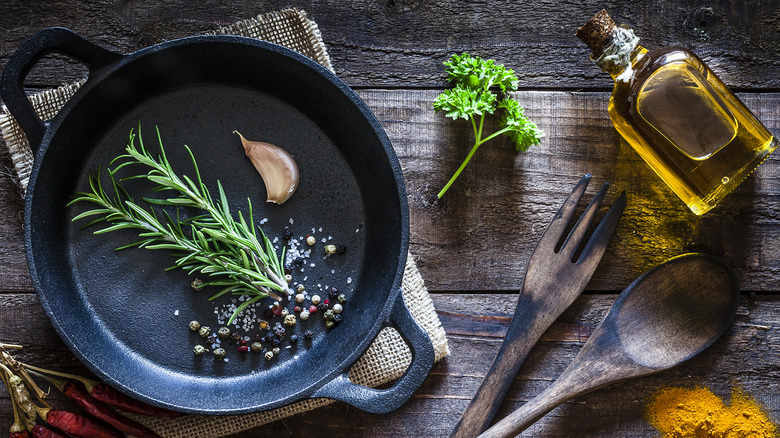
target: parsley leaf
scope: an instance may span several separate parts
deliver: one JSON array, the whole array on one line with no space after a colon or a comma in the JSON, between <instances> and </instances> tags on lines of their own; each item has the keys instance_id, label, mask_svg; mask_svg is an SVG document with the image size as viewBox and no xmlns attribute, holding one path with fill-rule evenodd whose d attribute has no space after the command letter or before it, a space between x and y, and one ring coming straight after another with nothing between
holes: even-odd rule
<instances>
[{"instance_id":1,"label":"parsley leaf","mask_svg":"<svg viewBox=\"0 0 780 438\"><path fill-rule=\"evenodd\" d=\"M508 136L514 144L517 151L526 151L530 146L539 144L540 140L544 135L537 125L525 117L524 110L516 100L505 95L499 102L498 95L494 90L497 86L502 94L517 90L519 81L513 70L507 68L502 64L496 64L494 60L487 60L464 53L460 55L454 54L449 61L444 62L447 74L447 79L455 84L454 88L446 90L436 97L433 103L434 110L438 112L443 111L447 117L454 119L462 118L471 121L475 136L475 142L469 154L454 175L439 193L438 198L443 196L468 163L478 147L483 143L502 134ZM499 123L499 130L483 138L484 119L486 115L495 113L498 109L502 113Z\"/></svg>"}]
</instances>

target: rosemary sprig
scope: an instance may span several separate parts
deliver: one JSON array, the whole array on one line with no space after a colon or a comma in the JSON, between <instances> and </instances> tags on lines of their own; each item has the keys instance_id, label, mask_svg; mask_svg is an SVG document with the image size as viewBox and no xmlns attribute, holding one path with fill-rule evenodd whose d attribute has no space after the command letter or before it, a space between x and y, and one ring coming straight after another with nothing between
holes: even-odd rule
<instances>
[{"instance_id":1,"label":"rosemary sprig","mask_svg":"<svg viewBox=\"0 0 780 438\"><path fill-rule=\"evenodd\" d=\"M103 222L110 224L94 233L101 234L122 229L137 229L142 240L117 248L119 250L134 247L152 249L167 249L179 254L173 265L167 270L181 268L189 274L200 273L215 279L203 284L222 287L210 301L229 293L236 295L250 295L249 299L240 304L227 323L232 323L240 312L261 299L270 296L278 300L282 299L274 291L280 291L288 295L292 293L284 277L283 265L284 248L279 258L271 242L261 230L254 225L251 202L247 198L249 223L239 210L236 221L231 213L223 187L217 180L219 199L216 203L202 180L192 151L186 146L195 171L195 181L185 175L178 177L166 156L158 128L157 135L161 153L155 157L144 146L139 127L138 148L135 134L131 131L125 154L114 159L111 164L118 163L115 168L108 170L111 184L111 194L102 187L100 170L89 176L90 192L78 192L69 205L82 202L94 203L97 207L77 215L72 221L94 216L100 216L85 226ZM154 191L175 193L173 198L143 198L150 204L176 208L176 220L162 208L163 221L153 207L142 208L121 185L122 180L143 178L155 184ZM139 164L147 168L147 172L117 180L117 172L125 166ZM195 208L202 214L186 219L180 219L179 208Z\"/></svg>"}]
</instances>

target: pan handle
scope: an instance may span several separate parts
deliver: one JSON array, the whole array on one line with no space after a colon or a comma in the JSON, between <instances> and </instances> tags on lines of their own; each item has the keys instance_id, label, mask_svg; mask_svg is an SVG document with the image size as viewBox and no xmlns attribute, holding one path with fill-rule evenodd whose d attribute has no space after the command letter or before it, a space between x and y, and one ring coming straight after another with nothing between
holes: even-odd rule
<instances>
[{"instance_id":1,"label":"pan handle","mask_svg":"<svg viewBox=\"0 0 780 438\"><path fill-rule=\"evenodd\" d=\"M430 371L433 365L435 357L432 343L428 335L417 323L404 303L403 296L399 292L390 316L390 324L396 328L410 348L412 353L412 361L405 373L389 389L379 390L352 383L348 377L348 373L341 374L317 390L311 397L325 397L345 402L367 412L378 414L386 413L395 410L410 398L414 391L418 388Z\"/></svg>"},{"instance_id":2,"label":"pan handle","mask_svg":"<svg viewBox=\"0 0 780 438\"><path fill-rule=\"evenodd\" d=\"M85 64L91 72L122 58L121 54L114 53L84 39L69 29L58 27L43 29L24 42L10 58L4 70L0 84L0 94L9 111L17 121L28 138L31 149L35 153L41 144L47 129L48 124L37 115L26 95L23 82L29 72L45 55L55 52L67 55Z\"/></svg>"}]
</instances>

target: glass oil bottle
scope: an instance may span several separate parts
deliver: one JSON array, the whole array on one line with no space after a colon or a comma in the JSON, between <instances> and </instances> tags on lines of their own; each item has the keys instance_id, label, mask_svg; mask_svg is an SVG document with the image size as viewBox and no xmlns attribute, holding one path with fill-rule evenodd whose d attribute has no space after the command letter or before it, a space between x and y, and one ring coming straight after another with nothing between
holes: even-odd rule
<instances>
[{"instance_id":1,"label":"glass oil bottle","mask_svg":"<svg viewBox=\"0 0 780 438\"><path fill-rule=\"evenodd\" d=\"M649 51L638 44L639 40L630 29L618 27L604 9L577 31L577 36L592 49L591 59L615 81L609 104L609 114L615 128L697 216L706 213L746 178L778 146L778 142L723 82L693 52L681 47L670 47Z\"/></svg>"}]
</instances>

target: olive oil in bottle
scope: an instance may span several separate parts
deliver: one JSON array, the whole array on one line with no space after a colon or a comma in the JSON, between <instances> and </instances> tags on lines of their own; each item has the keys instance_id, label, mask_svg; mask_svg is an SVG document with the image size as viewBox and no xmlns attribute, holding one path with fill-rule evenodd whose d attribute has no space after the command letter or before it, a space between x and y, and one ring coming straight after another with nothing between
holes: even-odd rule
<instances>
[{"instance_id":1,"label":"olive oil in bottle","mask_svg":"<svg viewBox=\"0 0 780 438\"><path fill-rule=\"evenodd\" d=\"M672 47L649 51L637 44L639 40L630 29L618 27L603 9L576 33L593 51L591 58L600 68L610 74L615 82L609 105L609 115L616 129L695 214L700 215L710 210L749 175L778 145L778 141L712 71L693 53L682 47Z\"/></svg>"}]
</instances>

